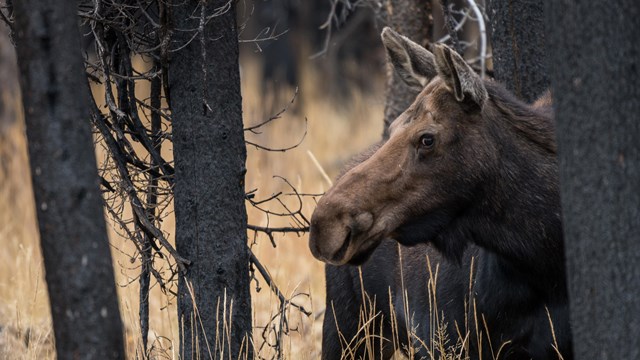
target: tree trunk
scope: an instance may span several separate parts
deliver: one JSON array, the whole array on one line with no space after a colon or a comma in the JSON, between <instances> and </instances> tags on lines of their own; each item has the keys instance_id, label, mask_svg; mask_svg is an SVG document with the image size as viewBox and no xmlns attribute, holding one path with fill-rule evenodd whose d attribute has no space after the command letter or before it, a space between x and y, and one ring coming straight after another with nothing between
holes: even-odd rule
<instances>
[{"instance_id":1,"label":"tree trunk","mask_svg":"<svg viewBox=\"0 0 640 360\"><path fill-rule=\"evenodd\" d=\"M640 281L640 148L638 141L640 137L640 97L638 61L640 57L640 5L636 0L610 1L597 0L584 4L574 0L560 2L548 0L545 9L550 48L550 65L555 101L566 253L575 359L640 359L638 340L640 332L640 298L638 288Z\"/></svg>"},{"instance_id":2,"label":"tree trunk","mask_svg":"<svg viewBox=\"0 0 640 360\"><path fill-rule=\"evenodd\" d=\"M80 48L76 1L65 0L55 2L25 0L15 2L15 29L20 77L25 114L31 170L52 315L58 359L124 359L122 324L118 307L110 250L108 242L91 133L88 90Z\"/></svg>"},{"instance_id":3,"label":"tree trunk","mask_svg":"<svg viewBox=\"0 0 640 360\"><path fill-rule=\"evenodd\" d=\"M246 152L243 133L235 7L226 0L203 1L178 1L172 9L175 29L172 48L184 47L173 55L169 69L175 166L176 245L178 252L193 262L185 276L180 276L178 284L178 310L180 322L180 351L183 359L191 359L197 356L238 359L240 353L251 358L250 334L252 329L248 266L249 262L246 233L247 216L244 201L244 183Z\"/></svg>"},{"instance_id":4,"label":"tree trunk","mask_svg":"<svg viewBox=\"0 0 640 360\"><path fill-rule=\"evenodd\" d=\"M430 38L432 29L431 0L387 0L385 6L385 14L387 25L403 35L422 45L426 45ZM388 138L388 126L403 112L408 108L419 93L410 89L395 72L390 65L387 70L387 86L384 119L384 123L383 138Z\"/></svg>"},{"instance_id":5,"label":"tree trunk","mask_svg":"<svg viewBox=\"0 0 640 360\"><path fill-rule=\"evenodd\" d=\"M493 66L495 79L504 84L507 88L524 101L531 102L540 96L550 85L548 73L546 67L546 55L543 2L539 0L532 1L518 0L503 1L493 0L488 3L488 13L490 20Z\"/></svg>"}]
</instances>

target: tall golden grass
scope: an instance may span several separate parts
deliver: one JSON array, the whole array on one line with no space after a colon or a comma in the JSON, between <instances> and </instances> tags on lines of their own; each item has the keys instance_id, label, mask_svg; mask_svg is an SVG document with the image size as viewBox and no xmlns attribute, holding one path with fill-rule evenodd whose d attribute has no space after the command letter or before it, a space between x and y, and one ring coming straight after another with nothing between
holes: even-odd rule
<instances>
[{"instance_id":1,"label":"tall golden grass","mask_svg":"<svg viewBox=\"0 0 640 360\"><path fill-rule=\"evenodd\" d=\"M382 131L382 119L384 100L381 83L366 94L352 90L348 103L339 106L317 86L327 80L309 67L303 70L298 98L291 109L257 135L246 134L251 141L273 147L289 146L297 142L306 130L307 136L300 146L284 153L267 151L248 146L246 190L257 189L256 196L262 198L285 189L285 184L275 176L285 177L302 193L321 193L329 187L329 180L335 176L343 162L378 139ZM0 134L0 237L2 244L0 255L0 359L43 359L54 358L53 336L32 194L23 122L22 118L18 123ZM323 264L314 259L308 250L306 237L293 235L275 235L276 249L272 246L268 238L248 232L253 252L269 270L275 282L287 297L294 297L295 301L314 312L310 318L293 309L288 310L291 328L298 329L280 341L285 357L292 359L317 359L320 355L321 326L325 292ZM122 316L125 326L128 357L133 358L140 354L141 344L138 321L138 286L135 280L139 270L131 261L133 252L128 240L120 236L115 225L109 233ZM266 92L262 91L258 66L248 60L242 67L243 117L246 125L255 124L264 120L286 105L294 94L294 89L280 87ZM149 344L153 347L152 358L177 358L179 332L175 302L156 288L152 288ZM259 344L263 339L263 327L280 311L278 300L258 274L261 290L252 283L254 329L254 344ZM266 226L267 219L263 213L248 206L249 223ZM172 235L175 224L171 213L162 224L162 229ZM303 211L309 218L316 204L311 199L303 204ZM269 358L271 350L266 346L258 355ZM19 99L15 99L15 108L21 108ZM269 219L271 225L277 225L277 220Z\"/></svg>"}]
</instances>

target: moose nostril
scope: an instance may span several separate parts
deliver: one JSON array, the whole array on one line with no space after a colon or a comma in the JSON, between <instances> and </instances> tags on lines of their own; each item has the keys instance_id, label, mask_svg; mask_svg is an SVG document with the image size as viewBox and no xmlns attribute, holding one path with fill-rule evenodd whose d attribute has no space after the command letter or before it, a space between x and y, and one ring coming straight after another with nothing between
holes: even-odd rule
<instances>
[{"instance_id":1,"label":"moose nostril","mask_svg":"<svg viewBox=\"0 0 640 360\"><path fill-rule=\"evenodd\" d=\"M338 262L340 262L344 257L345 256L350 244L352 239L352 234L353 236L351 229L347 228L347 232L341 246L332 256L332 260Z\"/></svg>"},{"instance_id":2,"label":"moose nostril","mask_svg":"<svg viewBox=\"0 0 640 360\"><path fill-rule=\"evenodd\" d=\"M369 230L373 224L373 215L368 212L364 212L359 214L354 218L354 228L356 228L358 232L363 232Z\"/></svg>"}]
</instances>

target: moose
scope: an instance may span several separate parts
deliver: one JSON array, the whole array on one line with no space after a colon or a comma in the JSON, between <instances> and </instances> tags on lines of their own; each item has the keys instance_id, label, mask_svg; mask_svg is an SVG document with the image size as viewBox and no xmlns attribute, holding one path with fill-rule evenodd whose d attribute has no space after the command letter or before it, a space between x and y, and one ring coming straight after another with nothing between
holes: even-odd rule
<instances>
[{"instance_id":1,"label":"moose","mask_svg":"<svg viewBox=\"0 0 640 360\"><path fill-rule=\"evenodd\" d=\"M550 92L531 105L522 102L495 81L480 78L462 57L445 45L435 44L429 50L386 27L381 36L391 64L403 80L419 93L412 105L390 124L388 139L363 154L338 179L319 201L311 219L309 244L312 255L326 263L327 303L323 332L323 359L340 359L346 342L356 346L349 354L355 358L390 358L395 352L389 340L396 334L401 349L414 348L413 358L445 358L428 340L434 338L434 315L444 325L451 341L458 337L472 359L573 359L566 283L556 147ZM363 289L370 298L375 298L376 329L374 350L357 347L361 322L360 312L364 302ZM437 291L433 292L438 309L434 312L427 285L430 279L426 261L438 267ZM392 325L391 307L396 311L395 329Z\"/></svg>"}]
</instances>

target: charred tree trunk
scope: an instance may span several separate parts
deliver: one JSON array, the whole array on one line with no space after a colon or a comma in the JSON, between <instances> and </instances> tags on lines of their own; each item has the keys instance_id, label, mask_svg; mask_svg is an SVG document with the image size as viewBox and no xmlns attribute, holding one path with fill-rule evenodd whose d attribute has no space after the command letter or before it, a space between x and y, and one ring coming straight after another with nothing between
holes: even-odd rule
<instances>
[{"instance_id":1,"label":"charred tree trunk","mask_svg":"<svg viewBox=\"0 0 640 360\"><path fill-rule=\"evenodd\" d=\"M111 257L102 205L90 125L89 96L80 47L76 2L68 0L55 2L24 0L15 3L15 32L32 176L52 316L58 359L124 359L122 324L118 307Z\"/></svg>"},{"instance_id":2,"label":"charred tree trunk","mask_svg":"<svg viewBox=\"0 0 640 360\"><path fill-rule=\"evenodd\" d=\"M640 210L640 123L637 118L640 111L640 77L638 63L640 55L640 5L636 0L610 1L599 0L584 4L574 0L560 2L548 0L545 9L550 48L550 65L555 101L566 253L575 359L640 359L637 336L640 332L640 299L638 287L640 283Z\"/></svg>"},{"instance_id":3,"label":"charred tree trunk","mask_svg":"<svg viewBox=\"0 0 640 360\"><path fill-rule=\"evenodd\" d=\"M433 19L431 12L431 0L388 0L385 5L387 25L412 40L422 45L426 45L431 36ZM388 128L392 121L408 108L415 99L418 93L407 86L392 68L388 65L387 74L387 85L383 137L385 140L388 136Z\"/></svg>"},{"instance_id":4,"label":"charred tree trunk","mask_svg":"<svg viewBox=\"0 0 640 360\"><path fill-rule=\"evenodd\" d=\"M246 152L243 133L235 7L226 0L205 1L177 1L172 8L173 23L175 27L172 48L184 47L173 54L169 69L175 166L176 247L180 254L192 261L187 273L180 276L178 306L180 333L180 352L183 359L200 357L235 358L245 354L252 358L250 340L252 326L248 268L249 262L246 233L247 216L244 201L244 184Z\"/></svg>"},{"instance_id":5,"label":"charred tree trunk","mask_svg":"<svg viewBox=\"0 0 640 360\"><path fill-rule=\"evenodd\" d=\"M543 2L539 0L532 1L518 0L509 1L491 0L488 5L488 13L490 21L494 77L520 98L528 102L532 102L550 86L548 73L546 67L546 56Z\"/></svg>"}]
</instances>

